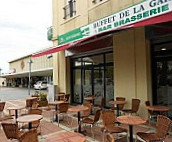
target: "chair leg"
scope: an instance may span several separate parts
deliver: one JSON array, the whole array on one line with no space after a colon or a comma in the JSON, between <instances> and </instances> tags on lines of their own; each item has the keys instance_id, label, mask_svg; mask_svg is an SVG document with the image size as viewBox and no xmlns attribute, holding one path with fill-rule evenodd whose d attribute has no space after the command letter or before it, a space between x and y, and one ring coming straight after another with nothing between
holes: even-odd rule
<instances>
[{"instance_id":1,"label":"chair leg","mask_svg":"<svg viewBox=\"0 0 172 142\"><path fill-rule=\"evenodd\" d=\"M105 135L104 137L105 133L105 130L103 130L103 135L102 136L103 142L105 142Z\"/></svg>"},{"instance_id":2,"label":"chair leg","mask_svg":"<svg viewBox=\"0 0 172 142\"><path fill-rule=\"evenodd\" d=\"M68 114L66 114L67 116L67 123L69 126L69 118Z\"/></svg>"},{"instance_id":3,"label":"chair leg","mask_svg":"<svg viewBox=\"0 0 172 142\"><path fill-rule=\"evenodd\" d=\"M94 139L93 127L93 125L91 125L91 132Z\"/></svg>"},{"instance_id":4,"label":"chair leg","mask_svg":"<svg viewBox=\"0 0 172 142\"><path fill-rule=\"evenodd\" d=\"M127 142L129 142L128 132L126 132L126 134Z\"/></svg>"},{"instance_id":5,"label":"chair leg","mask_svg":"<svg viewBox=\"0 0 172 142\"><path fill-rule=\"evenodd\" d=\"M58 127L59 125L59 113L58 115Z\"/></svg>"},{"instance_id":6,"label":"chair leg","mask_svg":"<svg viewBox=\"0 0 172 142\"><path fill-rule=\"evenodd\" d=\"M73 124L74 118L70 117L72 118L71 126L71 130L72 130L72 126Z\"/></svg>"}]
</instances>

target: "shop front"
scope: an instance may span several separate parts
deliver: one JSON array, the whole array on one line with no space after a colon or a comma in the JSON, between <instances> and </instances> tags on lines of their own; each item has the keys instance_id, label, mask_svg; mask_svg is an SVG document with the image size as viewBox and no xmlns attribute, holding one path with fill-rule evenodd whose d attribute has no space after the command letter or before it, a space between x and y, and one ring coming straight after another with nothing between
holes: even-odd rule
<instances>
[{"instance_id":1,"label":"shop front","mask_svg":"<svg viewBox=\"0 0 172 142\"><path fill-rule=\"evenodd\" d=\"M148 100L154 104L161 104L170 106L170 102L167 97L170 93L171 73L171 37L167 42L166 37L168 30L168 35L172 34L171 27L166 25L170 25L172 20L172 1L157 1L147 0L132 6L82 27L70 31L62 35L58 36L58 46L54 47L43 52L41 52L31 55L34 57L38 57L47 54L56 53L57 57L55 63L57 66L57 70L54 75L60 91L68 92L72 94L72 103L84 103L84 97L90 94L94 94L97 98L95 103L100 103L101 98L105 96L106 102L106 106L109 106L109 100L113 99L118 96L125 97L127 101L126 107L130 107L132 98L137 98L141 100L141 103L139 111L139 115L146 117L147 111L144 102ZM161 50L160 47L165 47L167 51ZM163 35L163 40L159 37ZM162 34L154 34L158 32ZM156 40L160 38L160 41Z\"/></svg>"}]
</instances>

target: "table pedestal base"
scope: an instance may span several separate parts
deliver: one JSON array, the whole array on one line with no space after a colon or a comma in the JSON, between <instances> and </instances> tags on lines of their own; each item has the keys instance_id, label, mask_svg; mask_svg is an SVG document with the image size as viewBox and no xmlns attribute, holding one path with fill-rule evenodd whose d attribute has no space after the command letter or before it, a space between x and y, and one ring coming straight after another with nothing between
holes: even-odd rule
<instances>
[{"instance_id":1,"label":"table pedestal base","mask_svg":"<svg viewBox=\"0 0 172 142\"><path fill-rule=\"evenodd\" d=\"M130 137L130 142L133 142L133 125L129 125L129 129Z\"/></svg>"}]
</instances>

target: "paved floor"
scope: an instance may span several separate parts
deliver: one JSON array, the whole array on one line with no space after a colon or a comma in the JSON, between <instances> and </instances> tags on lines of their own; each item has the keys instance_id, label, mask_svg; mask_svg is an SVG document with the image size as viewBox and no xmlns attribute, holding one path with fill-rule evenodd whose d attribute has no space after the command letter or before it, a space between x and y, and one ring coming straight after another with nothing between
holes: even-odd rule
<instances>
[{"instance_id":1,"label":"paved floor","mask_svg":"<svg viewBox=\"0 0 172 142\"><path fill-rule=\"evenodd\" d=\"M73 130L77 128L77 118L73 116L70 112L68 115L69 116L64 117L63 121L60 121L60 123L59 128L57 124L57 123L52 120L54 120L52 111L45 111L44 109L43 114L43 119L41 122L41 135L39 136L39 140L40 142L44 142L47 137L54 134L65 131L75 131ZM27 90L28 89L9 88L1 88L0 93L0 98L4 101L6 101L5 110L4 108L4 113L8 114L9 113L6 108L10 106L14 106L17 105L21 106L25 106L25 98L28 97ZM93 127L94 138L93 138L90 127L88 126L83 126L82 124L82 130L86 130L85 135L86 133L86 138L88 142L93 142L91 141L98 142L102 142L103 140L101 129L102 125L102 121L100 119L97 126ZM156 130L152 127L151 129L147 126L149 125L144 125L140 126L134 126L134 134L139 131L148 132L152 132ZM125 134L123 134L117 137L115 134L116 142L127 142L127 138ZM0 132L0 142L7 142L7 139L1 127ZM172 142L172 136L170 135L168 135L165 141L166 142ZM20 114L27 113L25 112L27 111L23 110L18 114ZM127 129L128 129L128 126L124 125L120 125L123 127ZM14 114L14 112L11 112L11 114ZM32 90L33 92L35 91L33 90ZM9 95L12 94L14 95Z\"/></svg>"},{"instance_id":2,"label":"paved floor","mask_svg":"<svg viewBox=\"0 0 172 142\"><path fill-rule=\"evenodd\" d=\"M28 93L28 89L26 88L21 88L15 87L17 88L7 87L0 87L0 99L3 101L16 100L20 99L24 99L29 96ZM31 89L30 92L30 94L34 94L35 92L36 91L40 91L40 90L37 90ZM48 93L47 92L49 91L47 90L41 90L41 91L42 92Z\"/></svg>"}]
</instances>

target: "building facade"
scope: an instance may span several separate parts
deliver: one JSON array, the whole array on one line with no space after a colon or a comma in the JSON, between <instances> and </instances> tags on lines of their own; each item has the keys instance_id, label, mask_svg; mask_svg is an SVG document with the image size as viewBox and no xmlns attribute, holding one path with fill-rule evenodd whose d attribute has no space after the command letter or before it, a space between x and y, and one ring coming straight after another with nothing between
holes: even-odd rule
<instances>
[{"instance_id":1,"label":"building facade","mask_svg":"<svg viewBox=\"0 0 172 142\"><path fill-rule=\"evenodd\" d=\"M10 71L9 72L2 75L1 76L1 77L6 78L6 86L13 87L26 87L27 89L29 82L29 73L30 71L31 83L31 87L38 81L47 81L48 83L52 83L53 75L53 59L51 58L47 58L47 56L42 56L38 58L32 58L31 55L33 54L30 54L14 60L13 60L9 62L9 67ZM31 63L28 62L32 61L31 62Z\"/></svg>"},{"instance_id":2,"label":"building facade","mask_svg":"<svg viewBox=\"0 0 172 142\"><path fill-rule=\"evenodd\" d=\"M53 80L55 85L57 85L60 92L71 93L73 103L83 103L85 95L94 94L96 97L96 103L100 103L101 98L105 96L107 108L109 105L108 101L118 96L126 97L127 103L125 107L131 106L131 98L137 98L141 100L141 104L139 110L139 115L146 117L147 111L145 107L145 101L149 100L152 104L169 106L172 109L172 100L170 96L172 89L171 90L172 74L172 26L172 0L97 0L53 0L53 35L52 39L54 48L43 53L34 55L35 57L50 53L54 53L53 57ZM171 111L167 114L171 116Z\"/></svg>"}]
</instances>

